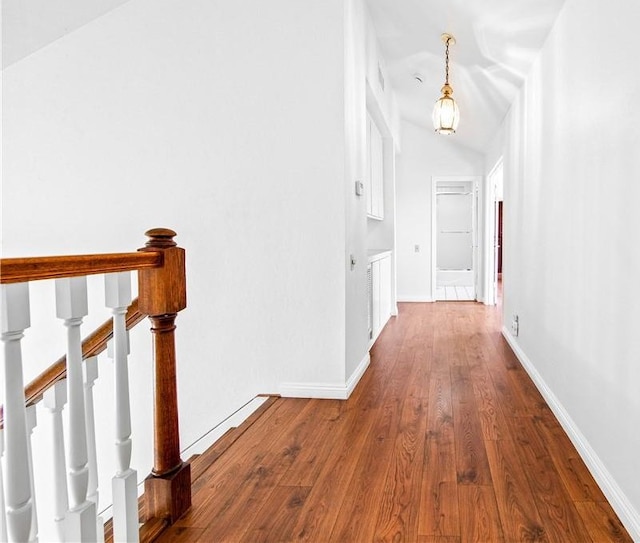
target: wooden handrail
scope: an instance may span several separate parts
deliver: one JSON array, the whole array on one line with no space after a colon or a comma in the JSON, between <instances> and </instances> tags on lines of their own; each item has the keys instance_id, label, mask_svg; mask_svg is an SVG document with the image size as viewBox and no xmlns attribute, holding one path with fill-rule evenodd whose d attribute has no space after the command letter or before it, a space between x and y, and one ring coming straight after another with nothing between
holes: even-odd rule
<instances>
[{"instance_id":1,"label":"wooden handrail","mask_svg":"<svg viewBox=\"0 0 640 543\"><path fill-rule=\"evenodd\" d=\"M43 393L57 382L66 378L66 356L62 356L28 384L25 388L25 402L27 406L35 404L42 399ZM111 318L102 324L84 339L82 343L82 354L83 360L99 354L107 348L107 343L113 336L113 322ZM128 309L126 316L126 329L129 330L144 319L146 315L139 312L137 297ZM4 420L2 407L0 405L0 428L3 427Z\"/></svg>"},{"instance_id":2,"label":"wooden handrail","mask_svg":"<svg viewBox=\"0 0 640 543\"><path fill-rule=\"evenodd\" d=\"M122 272L162 267L164 260L164 252L146 250L138 252L79 255L35 257L0 258L0 284L16 283L76 276ZM66 356L62 356L25 387L25 402L27 406L37 403L48 388L66 377ZM88 336L82 343L83 359L95 356L105 350L108 342L113 336L113 327L112 320L108 320ZM126 320L128 330L144 319L145 315L138 311L138 299L134 300L127 313ZM3 427L4 418L2 406L0 406L0 428Z\"/></svg>"},{"instance_id":3,"label":"wooden handrail","mask_svg":"<svg viewBox=\"0 0 640 543\"><path fill-rule=\"evenodd\" d=\"M75 276L130 271L149 268L157 268L163 265L164 256L162 251L147 251L143 252L60 256L42 257L8 258L0 259L0 284L15 283Z\"/></svg>"},{"instance_id":4,"label":"wooden handrail","mask_svg":"<svg viewBox=\"0 0 640 543\"><path fill-rule=\"evenodd\" d=\"M76 276L122 272L146 269L161 268L164 263L164 252L161 247L175 232L165 229L153 229L146 234L159 236L161 241L158 250L146 247L138 252L58 256L5 258L0 259L0 284L16 283ZM25 406L37 403L48 388L66 377L66 356L62 356L25 387ZM83 359L98 355L106 349L107 343L113 336L113 324L110 318L83 340L82 347ZM139 311L137 297L128 309L126 317L126 329L129 330L147 316ZM4 421L2 406L0 406L0 429Z\"/></svg>"},{"instance_id":5,"label":"wooden handrail","mask_svg":"<svg viewBox=\"0 0 640 543\"><path fill-rule=\"evenodd\" d=\"M145 480L145 506L148 517L174 522L191 506L191 478L190 463L181 461L180 452L176 374L176 355L174 335L176 317L186 306L185 250L177 246L173 239L176 235L175 231L165 228L155 228L144 233L149 239L143 248L134 253L124 253L0 259L0 284L17 283L39 280L137 270L139 296L128 309L126 317L126 330L130 329L147 316L150 321L153 340L154 392L154 465L150 475ZM66 376L66 357L62 357L28 385L25 390L26 406L37 403L47 389ZM108 342L113 336L113 325L110 319L89 335L82 343L82 359L90 358L105 350ZM4 421L0 407L0 429Z\"/></svg>"}]
</instances>

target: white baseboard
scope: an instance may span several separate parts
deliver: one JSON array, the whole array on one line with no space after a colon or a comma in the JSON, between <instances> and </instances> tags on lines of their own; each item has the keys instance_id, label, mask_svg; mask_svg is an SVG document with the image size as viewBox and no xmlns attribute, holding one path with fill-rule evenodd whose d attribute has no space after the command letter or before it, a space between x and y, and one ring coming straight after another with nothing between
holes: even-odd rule
<instances>
[{"instance_id":1,"label":"white baseboard","mask_svg":"<svg viewBox=\"0 0 640 543\"><path fill-rule=\"evenodd\" d=\"M196 441L181 451L181 457L185 460L195 454L202 454L230 429L240 426L243 422L267 400L268 396L259 396L254 398L234 412L203 435L199 437Z\"/></svg>"},{"instance_id":2,"label":"white baseboard","mask_svg":"<svg viewBox=\"0 0 640 543\"><path fill-rule=\"evenodd\" d=\"M369 365L370 361L369 353L367 353L345 384L317 383L282 383L280 386L280 393L282 397L305 398L330 399L337 399L344 400L348 399Z\"/></svg>"},{"instance_id":3,"label":"white baseboard","mask_svg":"<svg viewBox=\"0 0 640 543\"><path fill-rule=\"evenodd\" d=\"M522 365L529 375L559 421L598 484L634 541L640 541L640 512L636 510L598 456L564 407L544 380L531 361L520 347L515 339L506 327L502 327L502 333Z\"/></svg>"},{"instance_id":4,"label":"white baseboard","mask_svg":"<svg viewBox=\"0 0 640 543\"><path fill-rule=\"evenodd\" d=\"M201 436L193 443L181 451L180 456L185 461L195 454L200 454L204 452L224 434L230 429L239 426L269 398L266 396L259 396L252 399L214 427ZM113 505L109 504L98 513L103 519L109 519L113 517ZM138 497L142 496L144 492L145 477L139 475L139 481L137 485L137 493Z\"/></svg>"},{"instance_id":5,"label":"white baseboard","mask_svg":"<svg viewBox=\"0 0 640 543\"><path fill-rule=\"evenodd\" d=\"M397 301L400 302L432 302L434 301L432 297L428 296L416 296L406 295L408 296L399 295Z\"/></svg>"}]
</instances>

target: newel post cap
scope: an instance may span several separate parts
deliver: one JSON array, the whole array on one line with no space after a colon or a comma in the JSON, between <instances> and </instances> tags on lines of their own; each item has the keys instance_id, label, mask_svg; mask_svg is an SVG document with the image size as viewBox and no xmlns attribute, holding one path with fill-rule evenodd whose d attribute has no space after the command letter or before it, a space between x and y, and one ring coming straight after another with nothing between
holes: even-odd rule
<instances>
[{"instance_id":1,"label":"newel post cap","mask_svg":"<svg viewBox=\"0 0 640 543\"><path fill-rule=\"evenodd\" d=\"M167 228L154 228L145 232L145 234L149 239L144 246L149 247L157 248L174 247L178 244L172 239L178 234L174 231Z\"/></svg>"},{"instance_id":2,"label":"newel post cap","mask_svg":"<svg viewBox=\"0 0 640 543\"><path fill-rule=\"evenodd\" d=\"M186 307L186 289L185 252L183 248L178 247L173 238L177 235L175 231L167 228L154 228L144 233L149 239L140 251L154 251L161 252L163 256L163 266L155 268L146 268L138 270L139 309L144 315L160 315L177 313Z\"/></svg>"}]
</instances>

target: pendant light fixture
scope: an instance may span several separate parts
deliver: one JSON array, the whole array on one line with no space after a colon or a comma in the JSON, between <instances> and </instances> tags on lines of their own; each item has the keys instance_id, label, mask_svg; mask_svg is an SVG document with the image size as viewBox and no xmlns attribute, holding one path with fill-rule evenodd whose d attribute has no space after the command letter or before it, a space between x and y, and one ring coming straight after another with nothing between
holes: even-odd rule
<instances>
[{"instance_id":1,"label":"pendant light fixture","mask_svg":"<svg viewBox=\"0 0 640 543\"><path fill-rule=\"evenodd\" d=\"M433 120L435 131L442 134L452 134L456 131L459 120L459 110L457 105L452 96L453 90L449 84L449 46L455 44L456 40L451 34L444 33L440 36L446 47L445 58L445 83L441 90L442 95L435 104L433 112Z\"/></svg>"}]
</instances>

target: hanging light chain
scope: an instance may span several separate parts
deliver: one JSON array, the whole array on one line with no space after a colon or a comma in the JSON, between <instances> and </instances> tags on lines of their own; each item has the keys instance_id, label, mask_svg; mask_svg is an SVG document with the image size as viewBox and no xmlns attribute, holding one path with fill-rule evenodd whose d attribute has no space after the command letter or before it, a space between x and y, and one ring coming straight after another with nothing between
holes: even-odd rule
<instances>
[{"instance_id":1,"label":"hanging light chain","mask_svg":"<svg viewBox=\"0 0 640 543\"><path fill-rule=\"evenodd\" d=\"M446 41L445 63L445 85L449 85L449 43L451 39L449 36Z\"/></svg>"},{"instance_id":2,"label":"hanging light chain","mask_svg":"<svg viewBox=\"0 0 640 543\"><path fill-rule=\"evenodd\" d=\"M450 53L449 49L451 45L456 43L456 39L449 33L443 33L440 38L445 44L445 80L444 85L441 90L442 96L435 103L432 117L434 125L435 131L441 134L455 134L459 120L459 112L458 107L452 95L454 91L449 84L449 67Z\"/></svg>"}]
</instances>

